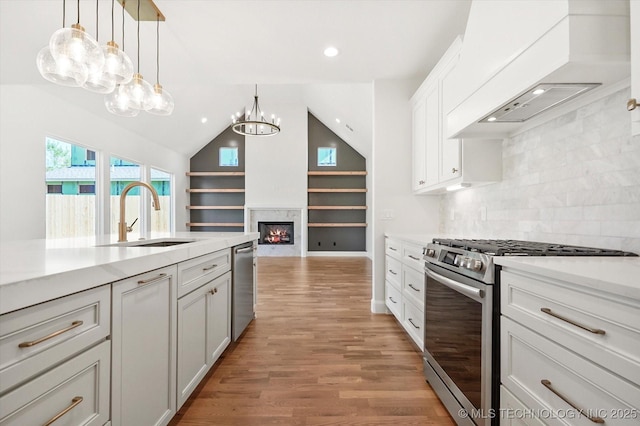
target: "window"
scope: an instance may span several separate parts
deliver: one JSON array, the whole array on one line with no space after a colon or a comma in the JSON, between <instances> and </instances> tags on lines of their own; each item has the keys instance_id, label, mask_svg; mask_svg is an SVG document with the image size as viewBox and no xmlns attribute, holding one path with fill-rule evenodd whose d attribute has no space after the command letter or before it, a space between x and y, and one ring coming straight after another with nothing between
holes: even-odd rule
<instances>
[{"instance_id":1,"label":"window","mask_svg":"<svg viewBox=\"0 0 640 426\"><path fill-rule=\"evenodd\" d=\"M151 232L171 232L172 214L172 196L171 192L173 176L172 174L156 169L152 168L150 170L151 185L157 190L160 203L160 210L157 211L151 207Z\"/></svg>"},{"instance_id":2,"label":"window","mask_svg":"<svg viewBox=\"0 0 640 426\"><path fill-rule=\"evenodd\" d=\"M337 149L329 147L319 147L317 151L318 152L317 159L318 159L317 164L319 166L337 166Z\"/></svg>"},{"instance_id":3,"label":"window","mask_svg":"<svg viewBox=\"0 0 640 426\"><path fill-rule=\"evenodd\" d=\"M50 194L62 194L62 184L47 184L47 193Z\"/></svg>"},{"instance_id":4,"label":"window","mask_svg":"<svg viewBox=\"0 0 640 426\"><path fill-rule=\"evenodd\" d=\"M46 238L57 238L94 236L96 232L96 207L95 184L96 176L95 165L86 163L88 148L46 137L45 139L46 169L45 179L47 187L46 208Z\"/></svg>"},{"instance_id":5,"label":"window","mask_svg":"<svg viewBox=\"0 0 640 426\"><path fill-rule=\"evenodd\" d=\"M118 234L118 227L120 211L120 196L127 185L135 181L141 181L142 179L140 164L116 157L110 157L110 229L111 234ZM128 193L125 200L125 221L129 226L142 217L141 191L148 191L139 187L134 187ZM134 240L140 238L140 227L143 221L139 220L133 225L133 231L127 235L128 240Z\"/></svg>"},{"instance_id":6,"label":"window","mask_svg":"<svg viewBox=\"0 0 640 426\"><path fill-rule=\"evenodd\" d=\"M89 161L95 161L95 151L89 150L87 150L86 153L86 160Z\"/></svg>"},{"instance_id":7,"label":"window","mask_svg":"<svg viewBox=\"0 0 640 426\"><path fill-rule=\"evenodd\" d=\"M221 147L219 150L219 166L224 167L230 166L233 167L238 167L238 147Z\"/></svg>"}]
</instances>

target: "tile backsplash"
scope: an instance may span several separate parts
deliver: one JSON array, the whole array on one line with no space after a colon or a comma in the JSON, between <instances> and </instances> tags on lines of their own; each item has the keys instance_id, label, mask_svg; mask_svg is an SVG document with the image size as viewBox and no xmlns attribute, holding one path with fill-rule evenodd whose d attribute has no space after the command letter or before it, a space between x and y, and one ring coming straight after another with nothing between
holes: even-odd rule
<instances>
[{"instance_id":1,"label":"tile backsplash","mask_svg":"<svg viewBox=\"0 0 640 426\"><path fill-rule=\"evenodd\" d=\"M440 231L451 236L469 238L506 238L590 246L631 251L640 254L640 136L631 137L630 115L625 107L630 90L624 89L503 141L503 180L497 183L443 195L441 200Z\"/></svg>"}]
</instances>

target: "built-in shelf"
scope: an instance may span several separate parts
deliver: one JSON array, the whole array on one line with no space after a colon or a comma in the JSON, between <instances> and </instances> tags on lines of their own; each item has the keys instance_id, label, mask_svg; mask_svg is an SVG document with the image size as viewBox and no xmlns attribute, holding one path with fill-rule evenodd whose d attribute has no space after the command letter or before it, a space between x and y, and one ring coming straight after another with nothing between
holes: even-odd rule
<instances>
[{"instance_id":1,"label":"built-in shelf","mask_svg":"<svg viewBox=\"0 0 640 426\"><path fill-rule=\"evenodd\" d=\"M308 227L367 227L367 223L308 223Z\"/></svg>"},{"instance_id":2,"label":"built-in shelf","mask_svg":"<svg viewBox=\"0 0 640 426\"><path fill-rule=\"evenodd\" d=\"M244 210L244 206L194 206L190 205L185 207L187 208L185 209L194 210Z\"/></svg>"},{"instance_id":3,"label":"built-in shelf","mask_svg":"<svg viewBox=\"0 0 640 426\"><path fill-rule=\"evenodd\" d=\"M239 176L245 176L245 172L186 172L186 176Z\"/></svg>"},{"instance_id":4,"label":"built-in shelf","mask_svg":"<svg viewBox=\"0 0 640 426\"><path fill-rule=\"evenodd\" d=\"M187 189L186 192L191 193L244 193L246 189L238 188L208 188L206 189Z\"/></svg>"},{"instance_id":5,"label":"built-in shelf","mask_svg":"<svg viewBox=\"0 0 640 426\"><path fill-rule=\"evenodd\" d=\"M363 193L367 192L367 188L308 188L308 193Z\"/></svg>"},{"instance_id":6,"label":"built-in shelf","mask_svg":"<svg viewBox=\"0 0 640 426\"><path fill-rule=\"evenodd\" d=\"M244 227L244 223L228 223L224 222L220 223L218 222L196 223L189 222L189 223L185 224L189 227Z\"/></svg>"},{"instance_id":7,"label":"built-in shelf","mask_svg":"<svg viewBox=\"0 0 640 426\"><path fill-rule=\"evenodd\" d=\"M367 171L308 171L308 176L362 176L367 175Z\"/></svg>"},{"instance_id":8,"label":"built-in shelf","mask_svg":"<svg viewBox=\"0 0 640 426\"><path fill-rule=\"evenodd\" d=\"M366 210L368 206L338 206L334 205L328 206L329 205L323 206L318 206L320 205L316 206L308 206L309 211L310 210Z\"/></svg>"}]
</instances>

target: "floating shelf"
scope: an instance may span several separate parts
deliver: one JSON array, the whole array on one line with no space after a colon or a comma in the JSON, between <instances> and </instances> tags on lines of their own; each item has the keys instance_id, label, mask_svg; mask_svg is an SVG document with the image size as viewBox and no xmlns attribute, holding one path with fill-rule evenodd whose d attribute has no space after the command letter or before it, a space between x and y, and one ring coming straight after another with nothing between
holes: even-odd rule
<instances>
[{"instance_id":1,"label":"floating shelf","mask_svg":"<svg viewBox=\"0 0 640 426\"><path fill-rule=\"evenodd\" d=\"M213 188L209 188L207 189L187 189L186 192L191 193L244 193L246 189L232 188L234 189L221 188L211 189Z\"/></svg>"},{"instance_id":2,"label":"floating shelf","mask_svg":"<svg viewBox=\"0 0 640 426\"><path fill-rule=\"evenodd\" d=\"M366 210L368 206L308 206L309 211L310 210Z\"/></svg>"},{"instance_id":3,"label":"floating shelf","mask_svg":"<svg viewBox=\"0 0 640 426\"><path fill-rule=\"evenodd\" d=\"M187 208L185 209L194 210L244 210L244 206L194 206L190 205L185 207Z\"/></svg>"},{"instance_id":4,"label":"floating shelf","mask_svg":"<svg viewBox=\"0 0 640 426\"><path fill-rule=\"evenodd\" d=\"M367 188L309 188L308 191L310 193L363 193L367 192Z\"/></svg>"},{"instance_id":5,"label":"floating shelf","mask_svg":"<svg viewBox=\"0 0 640 426\"><path fill-rule=\"evenodd\" d=\"M190 223L185 224L190 227L244 227L244 223L225 223L227 222L219 223L194 223L188 222Z\"/></svg>"},{"instance_id":6,"label":"floating shelf","mask_svg":"<svg viewBox=\"0 0 640 426\"><path fill-rule=\"evenodd\" d=\"M308 223L308 227L367 227L367 223Z\"/></svg>"},{"instance_id":7,"label":"floating shelf","mask_svg":"<svg viewBox=\"0 0 640 426\"><path fill-rule=\"evenodd\" d=\"M245 176L245 172L186 172L186 176Z\"/></svg>"},{"instance_id":8,"label":"floating shelf","mask_svg":"<svg viewBox=\"0 0 640 426\"><path fill-rule=\"evenodd\" d=\"M367 171L308 171L308 176L363 176L367 175Z\"/></svg>"}]
</instances>

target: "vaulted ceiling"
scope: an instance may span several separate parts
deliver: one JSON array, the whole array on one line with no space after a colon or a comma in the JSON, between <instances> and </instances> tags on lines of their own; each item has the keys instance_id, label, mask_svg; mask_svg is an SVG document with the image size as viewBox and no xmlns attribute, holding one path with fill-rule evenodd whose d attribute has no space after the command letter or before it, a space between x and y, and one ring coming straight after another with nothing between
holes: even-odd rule
<instances>
[{"instance_id":1,"label":"vaulted ceiling","mask_svg":"<svg viewBox=\"0 0 640 426\"><path fill-rule=\"evenodd\" d=\"M387 79L423 79L458 33L463 35L471 0L154 0L167 19L160 26L160 82L174 96L176 107L171 117L159 117L143 114L134 118L112 116L104 108L102 96L81 90L57 86L44 80L37 71L35 61L38 51L47 44L52 33L62 27L63 0L0 0L0 83L35 85L160 144L188 155L195 153L229 124L231 114L251 102L255 83L259 84L261 107L269 111L269 104L304 102L313 113L347 141L352 136L343 129L346 123L366 139L371 137L372 117L371 85L373 81ZM142 22L140 26L140 72L153 84L156 79L156 22ZM99 0L99 41L103 43L111 38L111 0ZM80 22L90 34L96 35L96 0L80 0ZM125 18L125 51L137 62L136 22L127 14ZM76 1L68 0L66 4L66 27L77 20ZM121 10L116 1L115 39L121 45ZM337 57L327 59L322 52L330 44L341 50ZM209 118L206 124L201 123L201 117Z\"/></svg>"}]
</instances>

